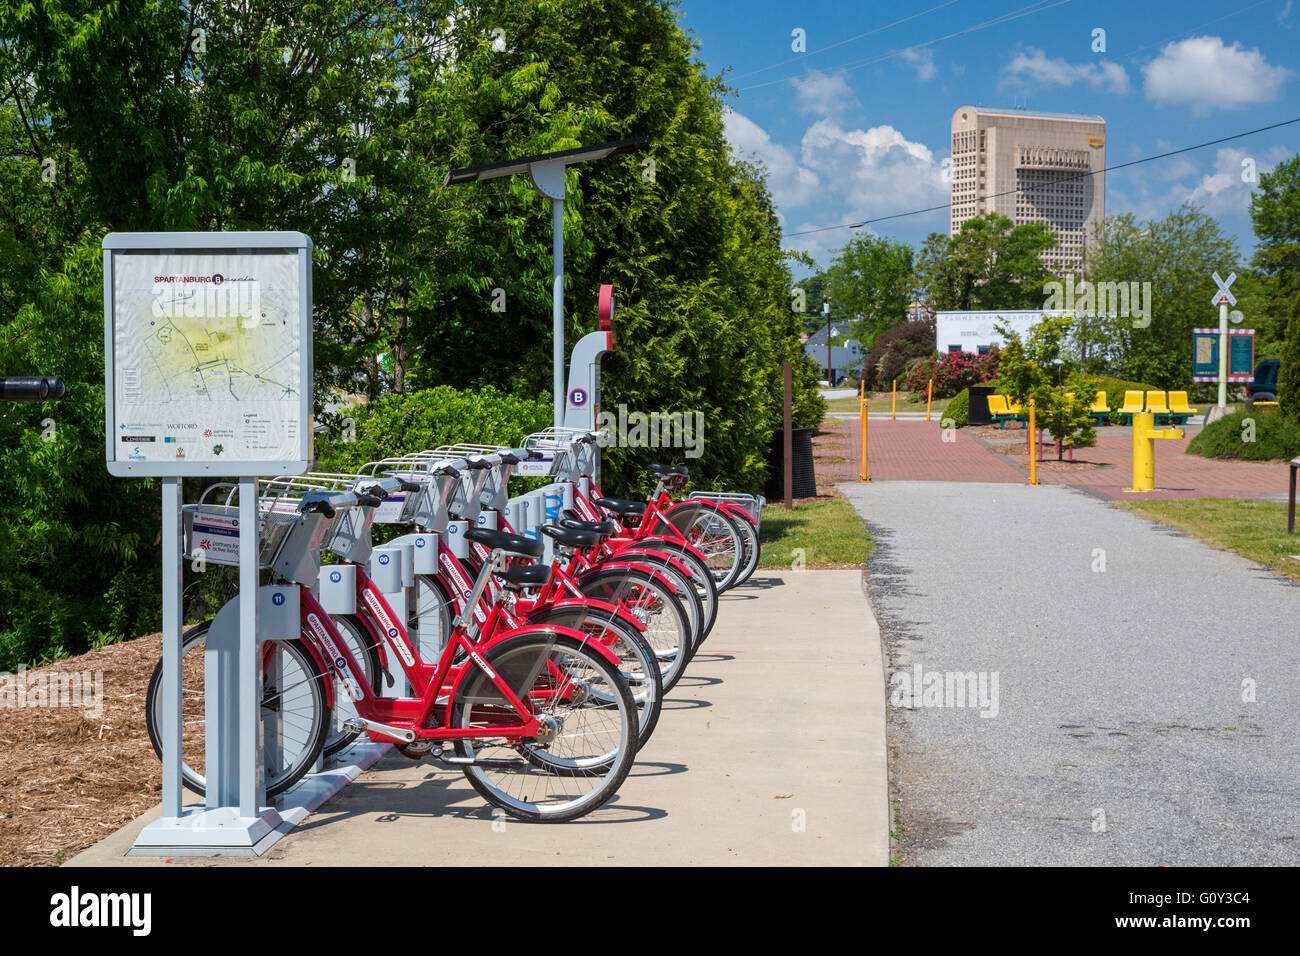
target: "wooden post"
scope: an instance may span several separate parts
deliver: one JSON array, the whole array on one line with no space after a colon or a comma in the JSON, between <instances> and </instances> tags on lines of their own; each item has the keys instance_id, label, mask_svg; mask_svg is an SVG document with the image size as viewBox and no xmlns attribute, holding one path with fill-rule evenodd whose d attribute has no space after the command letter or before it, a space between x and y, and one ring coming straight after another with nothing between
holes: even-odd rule
<instances>
[{"instance_id":1,"label":"wooden post","mask_svg":"<svg viewBox=\"0 0 1300 956\"><path fill-rule=\"evenodd\" d=\"M926 420L928 423L931 419L931 414L932 394L933 380L931 379L928 384L927 389L927 405Z\"/></svg>"},{"instance_id":2,"label":"wooden post","mask_svg":"<svg viewBox=\"0 0 1300 956\"><path fill-rule=\"evenodd\" d=\"M784 505L787 510L792 510L793 504L792 487L793 483L792 454L792 368L791 362L784 362L784 420L783 443L783 481Z\"/></svg>"},{"instance_id":3,"label":"wooden post","mask_svg":"<svg viewBox=\"0 0 1300 956\"><path fill-rule=\"evenodd\" d=\"M1289 464L1290 468L1289 493L1288 506L1288 534L1294 533L1295 523L1296 481L1297 469L1300 468L1300 458L1292 460Z\"/></svg>"}]
</instances>

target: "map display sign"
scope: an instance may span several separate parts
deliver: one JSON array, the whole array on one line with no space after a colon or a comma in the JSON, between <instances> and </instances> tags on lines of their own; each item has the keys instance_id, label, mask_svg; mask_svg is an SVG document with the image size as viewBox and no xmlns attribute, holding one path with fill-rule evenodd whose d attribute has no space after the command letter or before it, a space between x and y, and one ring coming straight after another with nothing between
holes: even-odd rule
<instances>
[{"instance_id":1,"label":"map display sign","mask_svg":"<svg viewBox=\"0 0 1300 956\"><path fill-rule=\"evenodd\" d=\"M1193 329L1193 380L1197 382L1218 382L1218 375L1220 330L1211 328ZM1254 361L1254 329L1229 328L1229 347L1228 382L1234 383L1253 381Z\"/></svg>"},{"instance_id":2,"label":"map display sign","mask_svg":"<svg viewBox=\"0 0 1300 956\"><path fill-rule=\"evenodd\" d=\"M105 238L106 404L108 469L112 474L171 476L203 474L234 476L293 474L308 470L312 456L312 377L310 240L298 233L179 233L175 234L113 234Z\"/></svg>"}]
</instances>

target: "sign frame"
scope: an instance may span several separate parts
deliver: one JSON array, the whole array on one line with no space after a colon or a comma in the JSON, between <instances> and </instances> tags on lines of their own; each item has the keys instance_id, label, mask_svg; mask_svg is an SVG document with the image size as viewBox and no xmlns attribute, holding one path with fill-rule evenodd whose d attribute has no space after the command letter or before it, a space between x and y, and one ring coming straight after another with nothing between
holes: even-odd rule
<instances>
[{"instance_id":1,"label":"sign frame","mask_svg":"<svg viewBox=\"0 0 1300 956\"><path fill-rule=\"evenodd\" d=\"M110 233L103 238L104 306L106 465L110 474L120 477L190 477L194 476L261 477L305 473L314 464L314 430L313 405L314 353L312 337L313 290L312 279L312 240L305 234L293 231L166 232ZM114 257L120 253L152 253L160 254L269 255L296 255L299 301L299 419L298 454L296 458L258 461L239 460L203 461L184 460L138 461L119 457L115 393L115 338Z\"/></svg>"},{"instance_id":2,"label":"sign frame","mask_svg":"<svg viewBox=\"0 0 1300 956\"><path fill-rule=\"evenodd\" d=\"M1226 381L1233 384L1248 383L1254 380L1255 356L1255 330L1232 328L1228 330L1229 352L1229 374ZM1197 328L1193 330L1193 381L1200 383L1215 383L1219 382L1218 369L1218 351L1221 334L1220 329L1210 328ZM1249 341L1251 357L1249 367L1245 372L1233 372L1232 359L1238 352L1240 348L1232 348L1235 342L1240 341L1243 337ZM1195 363L1196 342L1200 339L1208 340L1212 343L1210 363Z\"/></svg>"}]
</instances>

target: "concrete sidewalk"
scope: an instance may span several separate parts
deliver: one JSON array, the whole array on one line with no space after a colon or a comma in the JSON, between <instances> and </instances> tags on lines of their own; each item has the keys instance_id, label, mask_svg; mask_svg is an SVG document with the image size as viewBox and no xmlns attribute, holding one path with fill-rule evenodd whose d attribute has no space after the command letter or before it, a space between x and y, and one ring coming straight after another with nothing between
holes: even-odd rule
<instances>
[{"instance_id":1,"label":"concrete sidewalk","mask_svg":"<svg viewBox=\"0 0 1300 956\"><path fill-rule=\"evenodd\" d=\"M457 771L391 754L324 805L260 859L175 858L170 865L426 865L451 864L887 865L889 851L884 679L878 627L863 593L859 570L791 572L758 571L749 583L723 596L714 632L666 702L658 727L614 801L573 824L553 826L494 821L489 808ZM71 860L70 865L157 865L163 859L123 856L148 818L140 818Z\"/></svg>"}]
</instances>

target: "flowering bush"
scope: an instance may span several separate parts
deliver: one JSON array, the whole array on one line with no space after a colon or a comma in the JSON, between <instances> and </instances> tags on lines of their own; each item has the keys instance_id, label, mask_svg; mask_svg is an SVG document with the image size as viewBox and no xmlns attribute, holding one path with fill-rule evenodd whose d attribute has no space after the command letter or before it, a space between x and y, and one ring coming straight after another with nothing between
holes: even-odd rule
<instances>
[{"instance_id":1,"label":"flowering bush","mask_svg":"<svg viewBox=\"0 0 1300 956\"><path fill-rule=\"evenodd\" d=\"M938 398L953 397L971 385L984 383L997 377L999 358L999 351L995 348L987 354L982 356L964 352L945 353L937 359L931 358L913 362L901 383L903 388L915 394L924 394L930 379L934 382L933 397Z\"/></svg>"}]
</instances>

